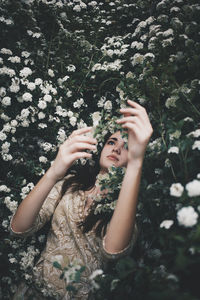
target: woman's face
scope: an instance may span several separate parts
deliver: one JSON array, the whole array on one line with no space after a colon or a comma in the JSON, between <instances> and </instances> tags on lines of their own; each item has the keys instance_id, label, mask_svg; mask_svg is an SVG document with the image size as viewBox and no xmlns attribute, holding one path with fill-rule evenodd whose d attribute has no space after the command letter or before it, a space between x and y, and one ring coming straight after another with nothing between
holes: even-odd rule
<instances>
[{"instance_id":1,"label":"woman's face","mask_svg":"<svg viewBox=\"0 0 200 300\"><path fill-rule=\"evenodd\" d=\"M117 131L117 132L111 135L106 142L102 150L100 158L100 165L101 171L106 172L107 172L108 168L112 166L113 165L117 167L125 167L127 166L128 158L128 150L124 148L125 144L124 141L121 136L120 131Z\"/></svg>"}]
</instances>

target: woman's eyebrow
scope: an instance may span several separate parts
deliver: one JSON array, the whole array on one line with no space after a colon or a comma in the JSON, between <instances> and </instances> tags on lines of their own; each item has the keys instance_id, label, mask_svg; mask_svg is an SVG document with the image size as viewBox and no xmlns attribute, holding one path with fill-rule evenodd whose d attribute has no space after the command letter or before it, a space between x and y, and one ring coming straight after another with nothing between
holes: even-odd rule
<instances>
[{"instance_id":1,"label":"woman's eyebrow","mask_svg":"<svg viewBox=\"0 0 200 300\"><path fill-rule=\"evenodd\" d=\"M109 141L111 139L117 141L118 141L118 139L114 137L110 137L112 138L109 138Z\"/></svg>"}]
</instances>

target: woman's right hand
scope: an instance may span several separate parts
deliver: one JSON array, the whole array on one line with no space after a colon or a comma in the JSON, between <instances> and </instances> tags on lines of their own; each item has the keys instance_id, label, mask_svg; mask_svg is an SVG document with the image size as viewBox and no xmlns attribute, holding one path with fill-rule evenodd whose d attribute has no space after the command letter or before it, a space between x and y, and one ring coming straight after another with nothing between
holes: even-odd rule
<instances>
[{"instance_id":1,"label":"woman's right hand","mask_svg":"<svg viewBox=\"0 0 200 300\"><path fill-rule=\"evenodd\" d=\"M67 139L59 148L56 158L51 166L48 171L49 176L55 180L56 181L63 178L65 175L67 171L73 163L74 161L80 158L91 158L92 154L86 152L83 150L96 150L96 148L95 144L97 144L97 140L91 137L85 136L83 135L85 134L92 130L92 127L86 127L73 131L72 133Z\"/></svg>"}]
</instances>

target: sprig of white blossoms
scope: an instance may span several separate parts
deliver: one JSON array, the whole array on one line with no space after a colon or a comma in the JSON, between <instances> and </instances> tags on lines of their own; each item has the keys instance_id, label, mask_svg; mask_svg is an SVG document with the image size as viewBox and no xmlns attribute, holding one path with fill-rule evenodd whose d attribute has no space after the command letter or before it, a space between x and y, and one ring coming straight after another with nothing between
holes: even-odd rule
<instances>
[{"instance_id":1,"label":"sprig of white blossoms","mask_svg":"<svg viewBox=\"0 0 200 300\"><path fill-rule=\"evenodd\" d=\"M98 174L96 184L100 187L103 192L103 190L107 191L105 193L101 193L94 197L94 201L98 203L96 207L95 206L94 214L96 215L102 213L113 213L114 210L116 206L116 204L121 187L123 178L125 173L126 169L125 167L118 167L112 166L108 169L108 173L102 174Z\"/></svg>"}]
</instances>

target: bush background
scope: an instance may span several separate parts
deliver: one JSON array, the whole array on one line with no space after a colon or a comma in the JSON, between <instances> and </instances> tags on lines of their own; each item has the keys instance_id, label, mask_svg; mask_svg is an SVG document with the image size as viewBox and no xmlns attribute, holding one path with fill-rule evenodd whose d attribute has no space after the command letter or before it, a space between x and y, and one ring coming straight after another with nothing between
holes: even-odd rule
<instances>
[{"instance_id":1,"label":"bush background","mask_svg":"<svg viewBox=\"0 0 200 300\"><path fill-rule=\"evenodd\" d=\"M26 240L15 240L9 235L8 226L10 218L17 206L49 167L56 154L57 148L74 129L93 124L92 113L97 112L108 112L114 116L120 106L129 98L143 105L148 112L154 131L146 152L141 183L137 216L140 232L138 242L131 256L120 260L117 264L111 266L106 276L99 278L100 288L95 295L96 299L181 299L197 300L200 296L199 288L200 268L200 230L199 217L195 220L191 215L189 224L178 222L177 215L181 208L191 206L199 216L200 210L199 166L200 134L200 104L199 100L200 82L200 6L198 1L169 0L155 1L142 0L134 1L61 1L33 0L13 1L1 1L0 10L1 43L0 58L0 70L1 80L0 89L1 105L0 110L1 176L0 195L1 239L0 243L1 265L1 299L9 299L22 277L31 283L31 271L33 264L44 244L47 227L33 237ZM180 183L184 190L176 197L170 189L173 183ZM160 227L161 223L166 220L174 221L170 228ZM185 187L196 178L192 195Z\"/></svg>"}]
</instances>

